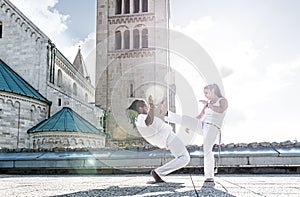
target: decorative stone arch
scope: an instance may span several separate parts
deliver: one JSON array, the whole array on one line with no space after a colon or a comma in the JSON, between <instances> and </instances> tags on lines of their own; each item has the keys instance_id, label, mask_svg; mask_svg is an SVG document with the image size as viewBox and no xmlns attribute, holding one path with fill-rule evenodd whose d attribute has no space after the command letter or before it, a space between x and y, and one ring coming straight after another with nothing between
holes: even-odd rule
<instances>
[{"instance_id":1,"label":"decorative stone arch","mask_svg":"<svg viewBox=\"0 0 300 197\"><path fill-rule=\"evenodd\" d=\"M42 147L40 146L44 144L44 140L41 140L40 138L36 140L38 141L36 143L38 144L36 144L38 148Z\"/></svg>"},{"instance_id":2,"label":"decorative stone arch","mask_svg":"<svg viewBox=\"0 0 300 197\"><path fill-rule=\"evenodd\" d=\"M31 32L31 29L28 25L25 29L25 32Z\"/></svg>"},{"instance_id":3,"label":"decorative stone arch","mask_svg":"<svg viewBox=\"0 0 300 197\"><path fill-rule=\"evenodd\" d=\"M70 140L66 137L62 139L62 145L65 147L69 147L70 145Z\"/></svg>"},{"instance_id":4,"label":"decorative stone arch","mask_svg":"<svg viewBox=\"0 0 300 197\"><path fill-rule=\"evenodd\" d=\"M37 109L37 111L41 113L42 111L42 110L41 106L38 106Z\"/></svg>"},{"instance_id":5,"label":"decorative stone arch","mask_svg":"<svg viewBox=\"0 0 300 197\"><path fill-rule=\"evenodd\" d=\"M76 147L77 146L77 142L75 138L71 138L70 143L71 148L72 147Z\"/></svg>"},{"instance_id":6,"label":"decorative stone arch","mask_svg":"<svg viewBox=\"0 0 300 197\"><path fill-rule=\"evenodd\" d=\"M13 12L14 13L11 13L10 17L12 18L17 15Z\"/></svg>"},{"instance_id":7,"label":"decorative stone arch","mask_svg":"<svg viewBox=\"0 0 300 197\"><path fill-rule=\"evenodd\" d=\"M115 49L118 50L123 49L125 45L125 31L129 30L128 26L124 25L122 25L118 26L115 30L115 41L114 39L115 45ZM129 34L130 36L130 33Z\"/></svg>"},{"instance_id":8,"label":"decorative stone arch","mask_svg":"<svg viewBox=\"0 0 300 197\"><path fill-rule=\"evenodd\" d=\"M29 112L30 116L30 120L33 121L35 116L36 110L37 110L35 105L33 103L30 108L30 114Z\"/></svg>"},{"instance_id":9,"label":"decorative stone arch","mask_svg":"<svg viewBox=\"0 0 300 197\"><path fill-rule=\"evenodd\" d=\"M12 9L8 8L4 11L8 14L9 14L9 13L11 10Z\"/></svg>"},{"instance_id":10,"label":"decorative stone arch","mask_svg":"<svg viewBox=\"0 0 300 197\"><path fill-rule=\"evenodd\" d=\"M84 141L82 139L78 139L78 141L77 145L82 145L83 146L84 145Z\"/></svg>"},{"instance_id":11,"label":"decorative stone arch","mask_svg":"<svg viewBox=\"0 0 300 197\"><path fill-rule=\"evenodd\" d=\"M20 22L18 21L21 21L20 17L16 17L15 22L18 23Z\"/></svg>"},{"instance_id":12,"label":"decorative stone arch","mask_svg":"<svg viewBox=\"0 0 300 197\"><path fill-rule=\"evenodd\" d=\"M15 107L14 106L13 100L9 99L7 101L6 99L6 104L9 105L11 105L11 107Z\"/></svg>"},{"instance_id":13,"label":"decorative stone arch","mask_svg":"<svg viewBox=\"0 0 300 197\"><path fill-rule=\"evenodd\" d=\"M30 111L35 112L37 109L37 107L33 104L32 103L30 110Z\"/></svg>"},{"instance_id":14,"label":"decorative stone arch","mask_svg":"<svg viewBox=\"0 0 300 197\"><path fill-rule=\"evenodd\" d=\"M2 3L0 7L1 8L3 8L7 5L4 3Z\"/></svg>"},{"instance_id":15,"label":"decorative stone arch","mask_svg":"<svg viewBox=\"0 0 300 197\"><path fill-rule=\"evenodd\" d=\"M87 139L85 144L88 148L91 144L91 143L89 139Z\"/></svg>"}]
</instances>

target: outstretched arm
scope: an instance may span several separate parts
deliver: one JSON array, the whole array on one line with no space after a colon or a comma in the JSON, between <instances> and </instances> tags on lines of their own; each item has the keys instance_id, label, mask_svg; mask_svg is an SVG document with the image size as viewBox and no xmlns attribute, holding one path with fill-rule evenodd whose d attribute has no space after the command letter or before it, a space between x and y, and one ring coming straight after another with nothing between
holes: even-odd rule
<instances>
[{"instance_id":1,"label":"outstretched arm","mask_svg":"<svg viewBox=\"0 0 300 197\"><path fill-rule=\"evenodd\" d=\"M146 125L148 126L152 124L154 119L154 109L155 107L153 101L153 97L150 95L148 99L149 107L148 115L145 121Z\"/></svg>"}]
</instances>

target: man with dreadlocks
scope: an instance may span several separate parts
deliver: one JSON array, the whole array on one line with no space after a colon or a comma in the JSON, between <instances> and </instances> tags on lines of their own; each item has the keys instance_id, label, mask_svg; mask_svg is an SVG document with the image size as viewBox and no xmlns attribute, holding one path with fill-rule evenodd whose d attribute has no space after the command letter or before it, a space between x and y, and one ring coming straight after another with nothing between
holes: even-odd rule
<instances>
[{"instance_id":1,"label":"man with dreadlocks","mask_svg":"<svg viewBox=\"0 0 300 197\"><path fill-rule=\"evenodd\" d=\"M165 148L169 150L175 158L162 166L155 169L150 172L150 173L155 180L155 183L164 182L161 178L161 176L164 176L187 165L190 161L190 157L188 152L185 146L179 138L175 134L172 127L159 118L154 116L154 108L153 99L150 94L148 101L148 106L144 100L134 100L127 110L129 116L139 132L145 140L151 144L160 148Z\"/></svg>"}]
</instances>

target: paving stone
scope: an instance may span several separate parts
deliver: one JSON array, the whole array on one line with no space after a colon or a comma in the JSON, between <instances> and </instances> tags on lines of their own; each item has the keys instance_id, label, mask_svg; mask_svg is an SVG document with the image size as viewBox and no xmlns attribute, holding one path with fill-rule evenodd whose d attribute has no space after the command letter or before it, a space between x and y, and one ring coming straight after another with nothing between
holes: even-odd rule
<instances>
[{"instance_id":1,"label":"paving stone","mask_svg":"<svg viewBox=\"0 0 300 197\"><path fill-rule=\"evenodd\" d=\"M0 196L8 197L13 196L59 196L63 197L93 196L110 197L132 196L136 197L147 196L164 196L168 197L179 196L214 196L227 197L240 196L244 197L267 196L300 196L300 175L296 174L290 175L281 174L269 175L248 175L244 174L232 175L219 175L215 177L215 183L204 183L204 177L198 174L172 174L162 178L168 182L157 184L149 184L154 179L148 174L131 174L129 175L124 174L120 175L54 175L22 175L0 175Z\"/></svg>"}]
</instances>

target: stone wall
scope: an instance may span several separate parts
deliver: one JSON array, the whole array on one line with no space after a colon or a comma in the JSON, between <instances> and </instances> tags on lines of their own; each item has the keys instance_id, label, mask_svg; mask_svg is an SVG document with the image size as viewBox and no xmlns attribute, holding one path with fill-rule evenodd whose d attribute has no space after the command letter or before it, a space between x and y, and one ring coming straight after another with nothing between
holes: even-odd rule
<instances>
[{"instance_id":1,"label":"stone wall","mask_svg":"<svg viewBox=\"0 0 300 197\"><path fill-rule=\"evenodd\" d=\"M2 36L0 39L0 58L5 62L17 73L46 98L53 103L50 111L51 115L59 111L62 107L67 106L71 108L98 128L101 128L100 123L100 118L102 115L102 110L89 103L95 103L95 89L91 84L89 80L76 70L73 66L60 52L55 46L50 39L10 2L6 0L0 0L0 19L2 23ZM58 76L61 71L61 83L59 83Z\"/></svg>"},{"instance_id":2,"label":"stone wall","mask_svg":"<svg viewBox=\"0 0 300 197\"><path fill-rule=\"evenodd\" d=\"M47 50L48 38L35 26L14 6L8 1L4 0L0 0L0 19L2 22L3 29L2 34L2 38L0 38L0 58L5 62L16 72L21 76L36 89L42 94L46 96L47 64Z\"/></svg>"},{"instance_id":3,"label":"stone wall","mask_svg":"<svg viewBox=\"0 0 300 197\"><path fill-rule=\"evenodd\" d=\"M33 99L15 94L6 92L0 91L0 147L3 147L11 149L20 148L29 148L29 137L27 133L27 130L37 124L44 119L48 118L49 105L36 99Z\"/></svg>"}]
</instances>

